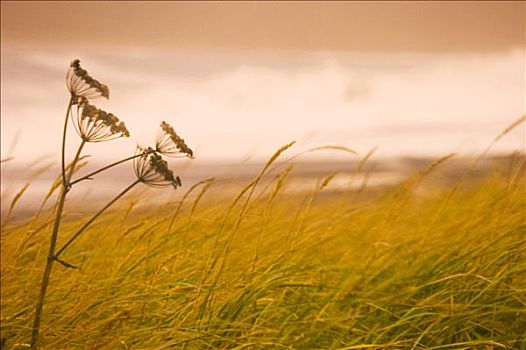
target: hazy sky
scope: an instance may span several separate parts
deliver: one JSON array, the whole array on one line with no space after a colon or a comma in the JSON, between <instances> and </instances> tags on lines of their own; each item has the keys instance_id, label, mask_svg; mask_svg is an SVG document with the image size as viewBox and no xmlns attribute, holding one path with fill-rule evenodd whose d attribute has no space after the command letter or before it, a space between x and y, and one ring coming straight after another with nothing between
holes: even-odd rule
<instances>
[{"instance_id":1,"label":"hazy sky","mask_svg":"<svg viewBox=\"0 0 526 350\"><path fill-rule=\"evenodd\" d=\"M343 50L385 52L399 51L458 52L507 50L524 44L524 2L339 2L153 2L2 2L2 41L69 45L155 46L167 48L197 48Z\"/></svg>"},{"instance_id":2,"label":"hazy sky","mask_svg":"<svg viewBox=\"0 0 526 350\"><path fill-rule=\"evenodd\" d=\"M171 122L203 160L265 158L281 145L292 140L300 141L299 148L337 143L364 152L377 144L382 155L438 155L453 151L471 152L483 149L497 133L525 112L525 2L519 2L245 2L83 2L2 2L2 157L6 155L17 132L20 136L14 155L26 161L42 155L58 155L62 120L68 98L64 82L67 64L77 57L92 75L110 86L111 100L100 104L126 121L133 138L87 148L89 152L105 158L132 153L135 143L150 144L161 119ZM524 130L519 129L495 148L506 152L524 147ZM69 146L74 148L75 140L71 136Z\"/></svg>"}]
</instances>

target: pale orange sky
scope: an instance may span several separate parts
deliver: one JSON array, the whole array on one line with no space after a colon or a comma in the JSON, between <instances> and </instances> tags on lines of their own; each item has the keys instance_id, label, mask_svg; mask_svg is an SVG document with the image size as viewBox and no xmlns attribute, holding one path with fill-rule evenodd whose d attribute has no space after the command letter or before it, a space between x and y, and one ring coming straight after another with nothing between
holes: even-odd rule
<instances>
[{"instance_id":1,"label":"pale orange sky","mask_svg":"<svg viewBox=\"0 0 526 350\"><path fill-rule=\"evenodd\" d=\"M317 50L345 50L374 52L397 51L452 52L487 51L504 50L523 45L525 40L525 2L474 2L271 2L50 2L2 1L2 43L19 43L47 45L95 45L144 46L178 48L284 49Z\"/></svg>"},{"instance_id":2,"label":"pale orange sky","mask_svg":"<svg viewBox=\"0 0 526 350\"><path fill-rule=\"evenodd\" d=\"M95 100L95 104L119 116L129 127L132 137L107 144L86 147L94 159L127 156L137 144L149 145L161 120L169 121L196 151L196 162L227 159L236 162L251 157L263 160L284 144L296 139L298 150L330 144L337 144L355 149L361 154L378 145L378 156L423 155L439 156L449 152L476 152L484 149L499 132L525 112L525 2L24 2L1 1L2 156L6 154L19 133L20 138L13 155L26 162L46 154L55 160L60 148L62 118L68 97L64 82L67 66L76 57L94 77L110 86L110 101ZM504 152L524 148L524 134L518 129L495 146L495 151ZM78 138L68 137L68 149L75 149Z\"/></svg>"}]
</instances>

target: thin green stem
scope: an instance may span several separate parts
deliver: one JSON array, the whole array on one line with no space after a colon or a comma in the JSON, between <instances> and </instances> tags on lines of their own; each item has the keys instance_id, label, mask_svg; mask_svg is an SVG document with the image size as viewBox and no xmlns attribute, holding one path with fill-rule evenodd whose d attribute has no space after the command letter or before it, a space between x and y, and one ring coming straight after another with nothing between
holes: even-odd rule
<instances>
[{"instance_id":1,"label":"thin green stem","mask_svg":"<svg viewBox=\"0 0 526 350\"><path fill-rule=\"evenodd\" d=\"M105 211L115 202L119 199L141 181L137 180L131 184L120 193L95 214L81 227L77 231L56 253L53 257L53 259L57 259L92 223Z\"/></svg>"},{"instance_id":2,"label":"thin green stem","mask_svg":"<svg viewBox=\"0 0 526 350\"><path fill-rule=\"evenodd\" d=\"M57 206L54 224L51 236L47 260L41 283L39 296L37 301L32 329L31 343L30 345L32 350L37 349L40 327L43 308L46 294L54 261L55 250L65 202L65 197L69 190L69 186L67 186L68 181L70 180L80 156L83 147L86 141L82 141L72 162L69 173L65 176L59 196Z\"/></svg>"},{"instance_id":3,"label":"thin green stem","mask_svg":"<svg viewBox=\"0 0 526 350\"><path fill-rule=\"evenodd\" d=\"M168 229L168 233L170 233L173 225L178 214L181 209L182 206L186 199L195 189L201 185L209 183L211 183L216 179L212 178L210 178L199 182L190 187L190 188L183 196L172 216Z\"/></svg>"}]
</instances>

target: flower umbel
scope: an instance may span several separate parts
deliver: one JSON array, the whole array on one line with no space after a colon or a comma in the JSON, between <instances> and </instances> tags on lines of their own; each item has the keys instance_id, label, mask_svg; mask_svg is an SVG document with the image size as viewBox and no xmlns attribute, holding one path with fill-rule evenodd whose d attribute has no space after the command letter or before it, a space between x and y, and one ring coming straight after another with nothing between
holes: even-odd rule
<instances>
[{"instance_id":1,"label":"flower umbel","mask_svg":"<svg viewBox=\"0 0 526 350\"><path fill-rule=\"evenodd\" d=\"M172 157L177 156L183 154L190 158L193 158L193 151L187 146L185 142L175 131L171 125L164 121L163 121L157 134L156 139L155 150L160 153L167 156Z\"/></svg>"},{"instance_id":2,"label":"flower umbel","mask_svg":"<svg viewBox=\"0 0 526 350\"><path fill-rule=\"evenodd\" d=\"M123 121L120 121L116 116L111 113L106 112L90 104L85 97L81 97L77 105L76 114L75 126L78 133L85 142L101 142L115 139L121 137L129 137L129 133Z\"/></svg>"},{"instance_id":3,"label":"flower umbel","mask_svg":"<svg viewBox=\"0 0 526 350\"><path fill-rule=\"evenodd\" d=\"M159 187L172 186L176 188L181 186L181 182L179 176L174 176L173 172L169 169L166 161L150 147L143 149L138 146L137 151L140 156L134 159L134 169L138 180L147 185L153 187Z\"/></svg>"},{"instance_id":4,"label":"flower umbel","mask_svg":"<svg viewBox=\"0 0 526 350\"><path fill-rule=\"evenodd\" d=\"M88 72L80 67L80 62L77 58L71 64L67 73L66 82L68 89L71 93L73 104L77 103L80 97L84 97L90 99L101 97L109 98L109 89L107 85L101 83L89 75Z\"/></svg>"}]
</instances>

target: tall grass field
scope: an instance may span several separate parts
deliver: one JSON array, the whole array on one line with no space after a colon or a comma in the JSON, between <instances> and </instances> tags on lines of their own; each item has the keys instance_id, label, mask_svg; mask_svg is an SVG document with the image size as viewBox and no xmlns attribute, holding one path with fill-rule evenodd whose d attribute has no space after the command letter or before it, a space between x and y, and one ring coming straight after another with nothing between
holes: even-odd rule
<instances>
[{"instance_id":1,"label":"tall grass field","mask_svg":"<svg viewBox=\"0 0 526 350\"><path fill-rule=\"evenodd\" d=\"M171 201L145 206L132 193L101 216L61 258L79 267L75 270L57 264L52 274L41 324L40 345L41 349L340 349L526 349L526 200L523 156L514 158L510 172L497 165L483 177L467 173L437 187L429 183L430 176L440 177L443 159L431 164L398 185L373 192L363 188L329 191L334 173L318 179L309 192L289 192L292 168L271 171L279 159L277 154L254 180L239 184L237 191L220 194L222 185L211 180L198 183L185 193L179 189ZM1 349L27 349L35 304L54 217L52 207L29 219L4 221L1 244ZM65 242L90 215L65 218L58 242Z\"/></svg>"}]
</instances>

